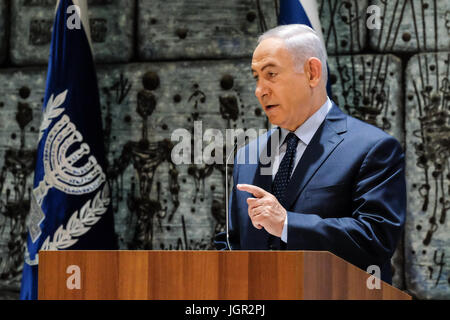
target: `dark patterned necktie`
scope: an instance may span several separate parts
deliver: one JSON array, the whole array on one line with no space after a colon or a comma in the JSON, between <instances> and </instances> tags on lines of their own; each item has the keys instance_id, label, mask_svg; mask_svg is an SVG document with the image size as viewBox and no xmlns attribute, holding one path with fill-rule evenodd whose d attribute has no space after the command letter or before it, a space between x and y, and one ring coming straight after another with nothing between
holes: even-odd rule
<instances>
[{"instance_id":1,"label":"dark patterned necktie","mask_svg":"<svg viewBox=\"0 0 450 320\"><path fill-rule=\"evenodd\" d=\"M281 204L283 201L293 168L294 162L297 146L299 139L295 134L291 132L287 136L285 140L287 144L287 149L285 154L282 160L273 182L272 187L272 191L274 195Z\"/></svg>"}]
</instances>

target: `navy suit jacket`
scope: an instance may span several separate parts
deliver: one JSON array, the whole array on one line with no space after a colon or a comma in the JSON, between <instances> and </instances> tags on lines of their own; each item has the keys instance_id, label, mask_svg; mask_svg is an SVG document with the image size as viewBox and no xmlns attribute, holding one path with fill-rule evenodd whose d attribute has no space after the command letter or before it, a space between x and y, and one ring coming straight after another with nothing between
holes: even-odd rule
<instances>
[{"instance_id":1,"label":"navy suit jacket","mask_svg":"<svg viewBox=\"0 0 450 320\"><path fill-rule=\"evenodd\" d=\"M258 160L256 164L239 164L251 149L271 155L271 145L270 141L273 130L259 137L238 151L233 172L233 188L230 199L229 222L229 238L232 249L243 250L310 250L329 251L364 270L370 265L378 265L381 269L381 279L391 284L391 273L390 260L395 250L404 225L406 208L406 191L404 169L404 154L398 141L380 129L344 114L333 102L333 106L310 142L294 171L289 183L284 201L280 204L287 210L288 220L288 235L286 244L263 229L259 230L253 226L248 215L248 206L246 200L251 194L236 189L236 184L250 184L259 186L272 194L272 174L261 174L261 169L268 166Z\"/></svg>"}]
</instances>

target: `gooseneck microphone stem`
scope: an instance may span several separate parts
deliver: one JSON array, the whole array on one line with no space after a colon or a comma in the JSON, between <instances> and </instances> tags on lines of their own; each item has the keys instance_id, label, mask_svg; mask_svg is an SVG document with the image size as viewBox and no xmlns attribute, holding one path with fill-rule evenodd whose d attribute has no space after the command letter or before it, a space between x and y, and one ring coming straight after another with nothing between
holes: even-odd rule
<instances>
[{"instance_id":1,"label":"gooseneck microphone stem","mask_svg":"<svg viewBox=\"0 0 450 320\"><path fill-rule=\"evenodd\" d=\"M229 242L229 209L228 204L229 200L228 189L228 165L230 158L231 155L233 155L237 145L237 141L233 143L233 148L226 160L225 167L225 180L226 178L225 185L225 189L226 197L225 201L226 215L226 237L227 245L230 251L232 250L231 246Z\"/></svg>"}]
</instances>

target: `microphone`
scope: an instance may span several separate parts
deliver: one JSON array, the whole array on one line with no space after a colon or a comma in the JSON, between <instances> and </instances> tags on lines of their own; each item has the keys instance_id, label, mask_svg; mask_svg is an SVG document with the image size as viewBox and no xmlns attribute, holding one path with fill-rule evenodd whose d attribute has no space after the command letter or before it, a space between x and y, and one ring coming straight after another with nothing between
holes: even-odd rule
<instances>
[{"instance_id":1,"label":"microphone","mask_svg":"<svg viewBox=\"0 0 450 320\"><path fill-rule=\"evenodd\" d=\"M230 251L232 250L229 240L229 208L228 204L229 200L228 183L228 165L231 158L235 151L238 147L245 146L249 142L248 129L247 134L245 131L240 133L234 137L237 140L233 141L233 147L231 151L228 155L225 162L225 195L226 199L225 203L226 217L226 243ZM252 151L251 147L249 151L249 161L252 162L252 158L250 154ZM253 151L257 153L259 143L255 145L255 149ZM246 163L246 152L244 152L244 163ZM256 132L255 133L255 139L258 139ZM240 159L236 159L238 163Z\"/></svg>"},{"instance_id":2,"label":"microphone","mask_svg":"<svg viewBox=\"0 0 450 320\"><path fill-rule=\"evenodd\" d=\"M230 159L230 156L234 154L235 148L236 150L237 141L233 143L233 148L229 155L228 156L225 163L225 195L226 199L225 199L226 219L226 240L228 248L231 252L232 249L231 246L229 242L229 211L228 204L229 200L228 191L228 163Z\"/></svg>"},{"instance_id":3,"label":"microphone","mask_svg":"<svg viewBox=\"0 0 450 320\"><path fill-rule=\"evenodd\" d=\"M230 153L229 153L225 163L225 195L226 199L225 203L226 215L226 239L227 245L230 251L232 250L231 246L229 242L229 211L228 204L229 200L228 189L228 167L229 161L235 150L237 149L238 143L240 140L242 143L242 139L240 139L240 135L244 134L245 137L245 133L241 133L241 134L236 137L236 141L233 141L233 147ZM245 144L245 138L244 140L244 146Z\"/></svg>"}]
</instances>

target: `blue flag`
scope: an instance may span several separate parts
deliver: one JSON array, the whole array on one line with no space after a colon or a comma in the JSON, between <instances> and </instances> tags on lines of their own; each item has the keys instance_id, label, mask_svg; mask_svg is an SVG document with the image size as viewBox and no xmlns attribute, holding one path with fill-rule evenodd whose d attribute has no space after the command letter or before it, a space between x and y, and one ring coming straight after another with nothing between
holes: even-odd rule
<instances>
[{"instance_id":1,"label":"blue flag","mask_svg":"<svg viewBox=\"0 0 450 320\"><path fill-rule=\"evenodd\" d=\"M323 39L318 13L316 0L280 0L280 12L278 24L280 25L295 24L303 24L308 26L315 30L319 34L323 43ZM330 98L332 97L331 85L330 81L330 77L328 77L327 86L327 93Z\"/></svg>"},{"instance_id":2,"label":"blue flag","mask_svg":"<svg viewBox=\"0 0 450 320\"><path fill-rule=\"evenodd\" d=\"M117 249L117 243L114 231L113 215L110 204L109 187L106 177L106 170L99 97L95 68L91 49L86 0L59 0L57 7L52 36L41 127L40 128L33 191L31 195L30 213L27 219L28 234L20 297L22 299L37 299L38 291L38 276L39 250L62 250Z\"/></svg>"}]
</instances>

